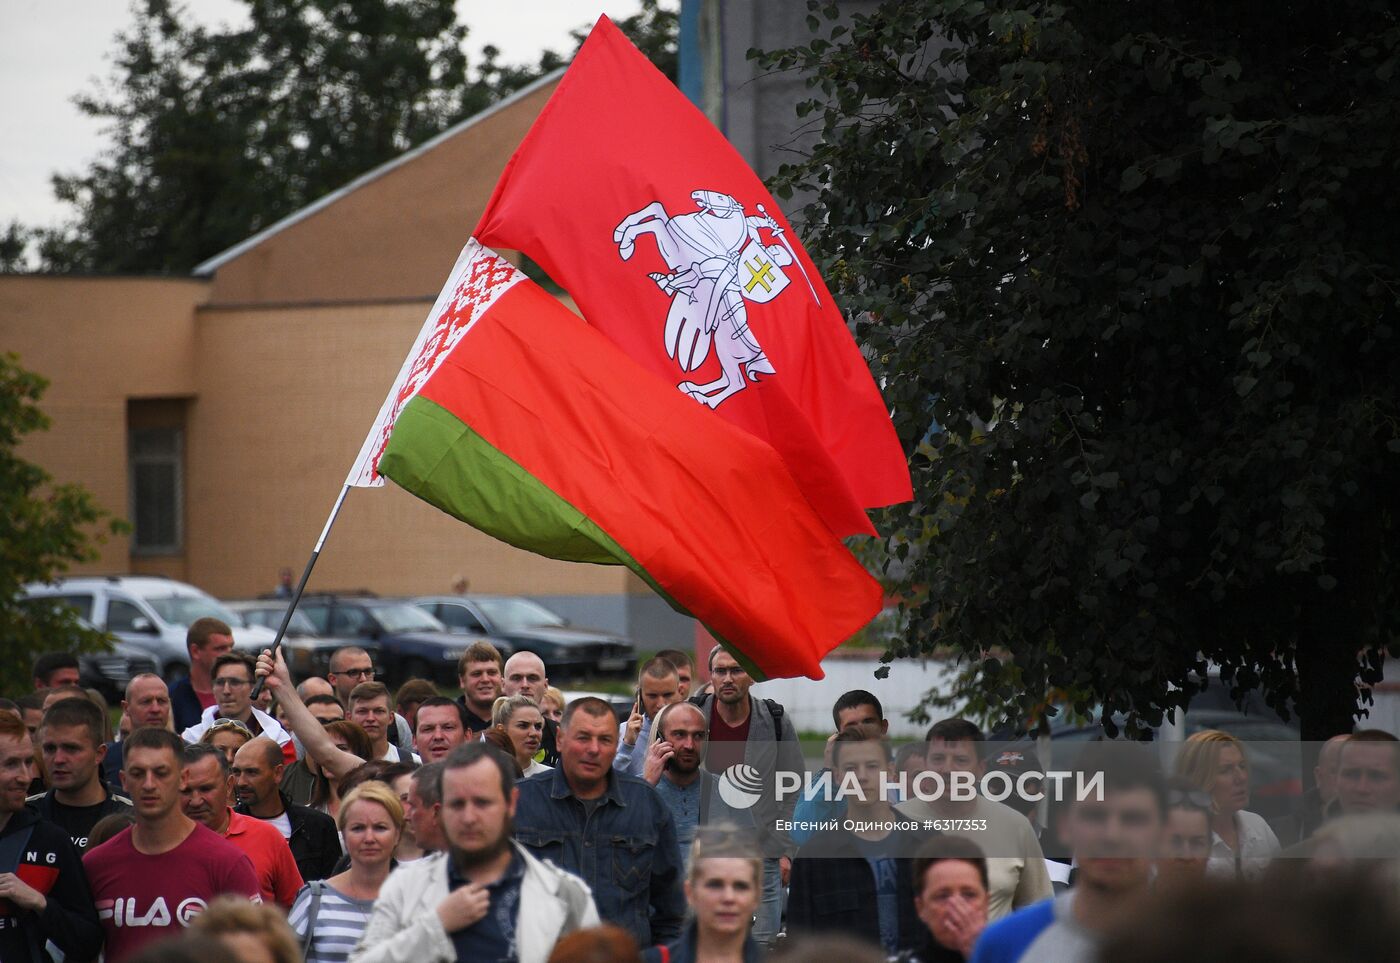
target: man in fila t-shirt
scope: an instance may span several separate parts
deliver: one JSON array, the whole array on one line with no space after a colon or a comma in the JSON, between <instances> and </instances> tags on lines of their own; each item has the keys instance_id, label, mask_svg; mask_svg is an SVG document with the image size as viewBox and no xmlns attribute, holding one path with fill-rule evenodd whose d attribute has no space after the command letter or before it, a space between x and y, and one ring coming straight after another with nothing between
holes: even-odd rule
<instances>
[{"instance_id":1,"label":"man in fila t-shirt","mask_svg":"<svg viewBox=\"0 0 1400 963\"><path fill-rule=\"evenodd\" d=\"M248 857L222 837L182 813L180 802L182 741L174 733L152 728L136 729L125 742L123 784L135 807L136 824L86 854L83 861L106 938L106 963L120 963L154 941L179 934L215 897L228 893L260 902L260 887Z\"/></svg>"}]
</instances>

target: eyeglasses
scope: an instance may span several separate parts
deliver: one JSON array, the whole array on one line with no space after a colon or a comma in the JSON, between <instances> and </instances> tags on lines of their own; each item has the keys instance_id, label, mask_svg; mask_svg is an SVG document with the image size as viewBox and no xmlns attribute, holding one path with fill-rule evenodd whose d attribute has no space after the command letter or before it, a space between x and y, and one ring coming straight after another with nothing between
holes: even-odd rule
<instances>
[{"instance_id":1,"label":"eyeglasses","mask_svg":"<svg viewBox=\"0 0 1400 963\"><path fill-rule=\"evenodd\" d=\"M1208 793L1198 790L1183 791L1173 789L1168 792L1167 800L1168 808L1188 807L1210 811L1214 809L1214 803L1212 798Z\"/></svg>"},{"instance_id":2,"label":"eyeglasses","mask_svg":"<svg viewBox=\"0 0 1400 963\"><path fill-rule=\"evenodd\" d=\"M370 667L352 668L343 670L334 674L345 675L354 678L366 678L374 676L374 669Z\"/></svg>"},{"instance_id":3,"label":"eyeglasses","mask_svg":"<svg viewBox=\"0 0 1400 963\"><path fill-rule=\"evenodd\" d=\"M215 689L224 688L240 688L252 685L250 680L230 678L231 677L224 677L212 681L211 687Z\"/></svg>"},{"instance_id":4,"label":"eyeglasses","mask_svg":"<svg viewBox=\"0 0 1400 963\"><path fill-rule=\"evenodd\" d=\"M747 673L742 667L723 667L712 669L711 672L712 677L719 678L736 677Z\"/></svg>"}]
</instances>

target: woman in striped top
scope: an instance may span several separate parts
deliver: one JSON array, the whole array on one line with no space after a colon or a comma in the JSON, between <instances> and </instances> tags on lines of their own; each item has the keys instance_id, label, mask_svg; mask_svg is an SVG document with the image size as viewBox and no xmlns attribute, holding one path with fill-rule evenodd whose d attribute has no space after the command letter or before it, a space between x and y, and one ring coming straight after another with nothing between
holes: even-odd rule
<instances>
[{"instance_id":1,"label":"woman in striped top","mask_svg":"<svg viewBox=\"0 0 1400 963\"><path fill-rule=\"evenodd\" d=\"M287 919L300 940L307 963L345 963L368 923L374 902L391 868L391 861L404 827L404 811L396 794L384 783L367 781L341 800L337 819L351 868L326 880L308 883L298 894Z\"/></svg>"}]
</instances>

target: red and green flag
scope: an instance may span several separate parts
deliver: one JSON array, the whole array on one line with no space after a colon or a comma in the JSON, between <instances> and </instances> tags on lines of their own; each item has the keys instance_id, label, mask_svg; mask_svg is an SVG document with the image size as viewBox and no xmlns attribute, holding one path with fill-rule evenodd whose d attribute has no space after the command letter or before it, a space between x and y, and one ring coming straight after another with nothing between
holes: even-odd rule
<instances>
[{"instance_id":1,"label":"red and green flag","mask_svg":"<svg viewBox=\"0 0 1400 963\"><path fill-rule=\"evenodd\" d=\"M909 470L886 406L837 305L803 246L761 181L715 127L604 17L597 24L502 175L473 236L487 246L524 252L570 293L590 325L695 407L766 442L776 450L811 504L837 535L874 532L864 510L910 499Z\"/></svg>"},{"instance_id":2,"label":"red and green flag","mask_svg":"<svg viewBox=\"0 0 1400 963\"><path fill-rule=\"evenodd\" d=\"M662 381L504 260L473 240L463 250L361 449L346 484L379 485L385 477L449 514L503 541L545 556L571 561L626 565L677 609L698 618L757 677L821 676L820 658L865 625L881 608L882 590L820 518L776 451Z\"/></svg>"}]
</instances>

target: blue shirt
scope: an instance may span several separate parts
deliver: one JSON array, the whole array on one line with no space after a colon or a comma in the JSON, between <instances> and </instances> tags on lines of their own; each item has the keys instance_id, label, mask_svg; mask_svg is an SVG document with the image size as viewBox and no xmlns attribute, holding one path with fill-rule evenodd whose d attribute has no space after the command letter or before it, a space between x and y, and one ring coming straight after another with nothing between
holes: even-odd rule
<instances>
[{"instance_id":1,"label":"blue shirt","mask_svg":"<svg viewBox=\"0 0 1400 963\"><path fill-rule=\"evenodd\" d=\"M516 924L519 915L521 891L525 868L524 862L512 846L511 862L500 878L486 885L489 896L489 907L485 916L473 924L449 934L454 946L457 960L475 963L512 963L517 959ZM447 871L449 892L468 884L468 880L460 874L449 854Z\"/></svg>"},{"instance_id":2,"label":"blue shirt","mask_svg":"<svg viewBox=\"0 0 1400 963\"><path fill-rule=\"evenodd\" d=\"M515 820L515 840L533 855L581 877L591 888L600 917L627 930L642 947L670 941L679 936L685 912L680 852L673 815L652 786L637 778L610 769L607 790L590 813L570 788L563 767L521 781Z\"/></svg>"},{"instance_id":3,"label":"blue shirt","mask_svg":"<svg viewBox=\"0 0 1400 963\"><path fill-rule=\"evenodd\" d=\"M684 871L688 873L691 846L699 826L722 823L727 823L743 828L753 828L754 822L751 811L732 809L718 794L719 778L702 768L699 772L699 778L684 788L664 777L654 786L675 820L676 832Z\"/></svg>"}]
</instances>

